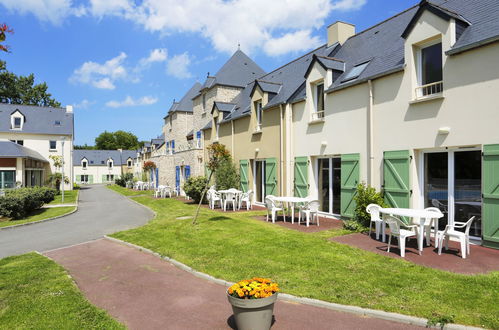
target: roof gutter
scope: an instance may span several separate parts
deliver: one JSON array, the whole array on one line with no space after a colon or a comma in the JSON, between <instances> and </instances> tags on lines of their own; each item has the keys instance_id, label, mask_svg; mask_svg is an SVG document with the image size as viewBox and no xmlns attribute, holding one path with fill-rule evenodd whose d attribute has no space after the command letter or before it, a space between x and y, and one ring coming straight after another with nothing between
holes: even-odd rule
<instances>
[{"instance_id":1,"label":"roof gutter","mask_svg":"<svg viewBox=\"0 0 499 330\"><path fill-rule=\"evenodd\" d=\"M447 55L453 55L466 51L495 42L499 41L499 35L497 35L486 39L463 46L449 50L444 53Z\"/></svg>"}]
</instances>

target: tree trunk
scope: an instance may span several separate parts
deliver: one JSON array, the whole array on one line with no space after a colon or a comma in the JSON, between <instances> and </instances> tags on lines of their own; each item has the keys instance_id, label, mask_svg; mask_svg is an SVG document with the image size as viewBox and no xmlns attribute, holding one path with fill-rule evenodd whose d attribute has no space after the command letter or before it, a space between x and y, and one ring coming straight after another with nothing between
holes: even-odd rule
<instances>
[{"instance_id":1,"label":"tree trunk","mask_svg":"<svg viewBox=\"0 0 499 330\"><path fill-rule=\"evenodd\" d=\"M207 184L204 189L202 193L200 201L197 208L195 216L192 222L193 226L197 224L197 220L200 210L200 209L206 193L209 187L213 173L213 171L211 171L211 172L208 179Z\"/></svg>"}]
</instances>

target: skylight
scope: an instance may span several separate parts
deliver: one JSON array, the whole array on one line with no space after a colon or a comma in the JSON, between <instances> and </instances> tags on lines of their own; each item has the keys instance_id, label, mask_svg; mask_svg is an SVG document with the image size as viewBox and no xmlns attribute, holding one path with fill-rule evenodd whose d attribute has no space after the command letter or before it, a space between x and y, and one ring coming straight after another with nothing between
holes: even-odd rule
<instances>
[{"instance_id":1,"label":"skylight","mask_svg":"<svg viewBox=\"0 0 499 330\"><path fill-rule=\"evenodd\" d=\"M366 62L355 66L347 72L347 74L343 77L342 82L344 82L358 78L360 75L365 69L369 63L370 62Z\"/></svg>"}]
</instances>

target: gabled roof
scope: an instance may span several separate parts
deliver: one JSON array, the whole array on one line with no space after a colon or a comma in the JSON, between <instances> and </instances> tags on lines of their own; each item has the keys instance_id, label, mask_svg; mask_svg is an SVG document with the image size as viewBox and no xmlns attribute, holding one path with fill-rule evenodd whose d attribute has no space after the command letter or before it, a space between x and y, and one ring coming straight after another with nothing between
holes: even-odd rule
<instances>
[{"instance_id":1,"label":"gabled roof","mask_svg":"<svg viewBox=\"0 0 499 330\"><path fill-rule=\"evenodd\" d=\"M342 60L337 59L332 57L320 56L314 54L312 60L309 65L304 77L307 78L309 74L315 63L317 63L323 67L326 70L331 69L329 70L334 70L344 72L345 68L345 62Z\"/></svg>"},{"instance_id":2,"label":"gabled roof","mask_svg":"<svg viewBox=\"0 0 499 330\"><path fill-rule=\"evenodd\" d=\"M246 54L240 50L237 50L231 57L214 76L208 76L202 88L203 89L212 87L216 85L221 85L239 87L244 88L248 83L265 74L265 72L250 58Z\"/></svg>"},{"instance_id":3,"label":"gabled roof","mask_svg":"<svg viewBox=\"0 0 499 330\"><path fill-rule=\"evenodd\" d=\"M131 150L124 150L121 152L118 150L73 150L73 164L76 166L80 166L81 162L84 158L88 161L88 166L107 166L107 161L112 158L114 166L121 165L126 165L129 158L135 159L137 156L137 151Z\"/></svg>"},{"instance_id":4,"label":"gabled roof","mask_svg":"<svg viewBox=\"0 0 499 330\"><path fill-rule=\"evenodd\" d=\"M37 160L44 162L49 162L45 158L36 151L18 144L10 141L0 141L0 158L27 158Z\"/></svg>"},{"instance_id":5,"label":"gabled roof","mask_svg":"<svg viewBox=\"0 0 499 330\"><path fill-rule=\"evenodd\" d=\"M257 87L258 87L264 92L274 94L278 94L282 87L282 83L274 82L270 82L258 79L257 78L249 96L252 97Z\"/></svg>"},{"instance_id":6,"label":"gabled roof","mask_svg":"<svg viewBox=\"0 0 499 330\"><path fill-rule=\"evenodd\" d=\"M0 132L17 132L42 134L65 135L73 135L74 128L73 117L74 119L73 113L69 113L63 108L44 107L25 105L21 105L0 103ZM25 120L21 131L17 130L11 130L11 121L10 116L17 110L24 116Z\"/></svg>"},{"instance_id":7,"label":"gabled roof","mask_svg":"<svg viewBox=\"0 0 499 330\"><path fill-rule=\"evenodd\" d=\"M236 104L235 103L231 103L215 101L213 105L212 112L213 114L213 111L216 107L219 111L224 112L231 112L234 108Z\"/></svg>"},{"instance_id":8,"label":"gabled roof","mask_svg":"<svg viewBox=\"0 0 499 330\"><path fill-rule=\"evenodd\" d=\"M199 93L199 91L202 87L200 83L196 82L187 92L182 98L179 102L174 102L170 108L168 112L167 116L164 117L164 119L171 113L178 111L187 112L193 112L193 105L192 98Z\"/></svg>"}]
</instances>

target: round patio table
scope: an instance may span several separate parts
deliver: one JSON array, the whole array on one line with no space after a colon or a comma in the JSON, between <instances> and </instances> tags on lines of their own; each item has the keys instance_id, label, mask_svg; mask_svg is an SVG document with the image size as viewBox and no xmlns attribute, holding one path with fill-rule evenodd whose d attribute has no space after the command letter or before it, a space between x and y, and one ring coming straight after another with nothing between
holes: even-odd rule
<instances>
[{"instance_id":1,"label":"round patio table","mask_svg":"<svg viewBox=\"0 0 499 330\"><path fill-rule=\"evenodd\" d=\"M221 194L221 198L223 203L226 198L226 195L229 193L233 193L235 196L235 205L239 205L239 200L240 196L242 193L242 191L235 189L230 189L226 190L222 190L216 191Z\"/></svg>"}]
</instances>

